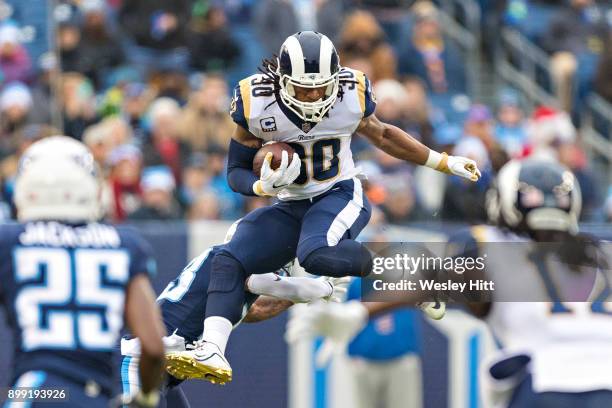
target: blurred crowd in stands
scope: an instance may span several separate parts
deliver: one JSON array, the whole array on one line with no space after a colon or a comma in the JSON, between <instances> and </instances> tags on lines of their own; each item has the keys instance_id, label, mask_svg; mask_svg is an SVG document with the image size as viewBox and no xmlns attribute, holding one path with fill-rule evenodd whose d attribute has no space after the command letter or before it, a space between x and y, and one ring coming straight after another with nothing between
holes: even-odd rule
<instances>
[{"instance_id":1,"label":"blurred crowd in stands","mask_svg":"<svg viewBox=\"0 0 612 408\"><path fill-rule=\"evenodd\" d=\"M401 162L376 149L357 136L353 145L356 162L368 173L367 193L374 206L373 224L436 220L486 221L485 195L495 173L510 157L545 156L564 163L577 173L584 196L584 220L612 221L612 191L590 167L571 115L574 104L591 89L612 100L610 29L612 13L592 0L550 1L511 0L505 1L481 0L484 49L491 47L500 24L519 29L550 52L556 90L565 110L542 106L529 111L522 95L512 88L497 87L487 106L473 100L467 74L474 66L460 46L443 34L440 9L430 1L374 0L62 0L48 13L56 28L55 49L35 56L28 51L27 31L13 13L33 0L0 0L0 139L0 220L15 217L11 202L12 188L20 154L35 140L60 132L85 142L92 150L106 182L102 199L110 221L119 222L134 220L200 220L233 219L269 202L263 198L244 197L229 190L225 177L226 154L234 125L227 112L233 88L241 78L255 73L262 57L273 55L287 36L301 29L317 29L332 38L340 54L341 64L364 71L372 81L380 119L400 127L435 149L474 158L484 173L481 182L474 184Z\"/></svg>"}]
</instances>

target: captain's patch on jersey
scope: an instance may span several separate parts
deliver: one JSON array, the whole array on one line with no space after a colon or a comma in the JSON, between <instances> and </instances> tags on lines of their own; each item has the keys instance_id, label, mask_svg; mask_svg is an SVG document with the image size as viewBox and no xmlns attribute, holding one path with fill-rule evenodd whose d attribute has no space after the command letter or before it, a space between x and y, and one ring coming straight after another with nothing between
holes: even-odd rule
<instances>
[{"instance_id":1,"label":"captain's patch on jersey","mask_svg":"<svg viewBox=\"0 0 612 408\"><path fill-rule=\"evenodd\" d=\"M276 122L274 117L266 117L268 118L264 118L260 119L260 123L261 127L264 132L269 132L276 131L277 127Z\"/></svg>"}]
</instances>

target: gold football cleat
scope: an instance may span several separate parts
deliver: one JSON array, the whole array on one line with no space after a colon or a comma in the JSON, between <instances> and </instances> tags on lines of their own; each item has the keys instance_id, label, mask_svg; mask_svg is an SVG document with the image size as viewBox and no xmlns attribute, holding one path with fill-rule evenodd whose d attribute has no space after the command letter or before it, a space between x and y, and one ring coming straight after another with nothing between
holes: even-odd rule
<instances>
[{"instance_id":1,"label":"gold football cleat","mask_svg":"<svg viewBox=\"0 0 612 408\"><path fill-rule=\"evenodd\" d=\"M220 356L216 353L205 358L191 351L175 352L167 353L165 367L166 371L171 375L181 380L196 379L208 381L214 384L224 385L232 380L232 371L228 364L224 367L223 361L221 364L214 364L213 361L218 360Z\"/></svg>"}]
</instances>

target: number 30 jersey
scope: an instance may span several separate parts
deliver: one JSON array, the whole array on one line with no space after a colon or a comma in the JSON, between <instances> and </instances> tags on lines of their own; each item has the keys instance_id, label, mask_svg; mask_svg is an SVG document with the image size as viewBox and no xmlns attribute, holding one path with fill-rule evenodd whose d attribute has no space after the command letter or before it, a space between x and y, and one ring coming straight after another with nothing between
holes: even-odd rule
<instances>
[{"instance_id":1,"label":"number 30 jersey","mask_svg":"<svg viewBox=\"0 0 612 408\"><path fill-rule=\"evenodd\" d=\"M258 74L243 79L235 89L230 113L236 123L265 142L272 141L289 143L298 154L302 162L300 175L292 184L280 192L278 198L284 201L312 198L330 189L335 183L351 178L359 173L354 164L350 147L351 137L356 130L361 120L374 112L376 104L372 92L370 82L362 72L344 67L340 72L340 86L344 91L320 123L304 122L293 112L285 106L271 84L266 83L264 75Z\"/></svg>"},{"instance_id":2,"label":"number 30 jersey","mask_svg":"<svg viewBox=\"0 0 612 408\"><path fill-rule=\"evenodd\" d=\"M155 264L149 246L135 230L95 223L73 226L55 222L33 222L24 224L0 224L0 301L5 307L9 324L14 330L14 365L13 379L30 370L41 370L56 374L82 384L93 381L106 390L112 390L113 367L112 355L124 324L124 307L127 287L131 279L141 273L154 273Z\"/></svg>"}]
</instances>

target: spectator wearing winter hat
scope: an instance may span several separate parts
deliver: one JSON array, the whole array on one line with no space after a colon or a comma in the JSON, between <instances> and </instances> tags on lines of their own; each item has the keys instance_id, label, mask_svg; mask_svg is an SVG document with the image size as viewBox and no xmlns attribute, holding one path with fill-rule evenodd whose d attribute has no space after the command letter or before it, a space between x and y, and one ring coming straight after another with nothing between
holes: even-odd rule
<instances>
[{"instance_id":1,"label":"spectator wearing winter hat","mask_svg":"<svg viewBox=\"0 0 612 408\"><path fill-rule=\"evenodd\" d=\"M464 131L466 135L478 138L483 144L488 149L495 144L494 129L494 124L495 124L493 116L490 110L486 105L476 104L470 108L464 124Z\"/></svg>"},{"instance_id":2,"label":"spectator wearing winter hat","mask_svg":"<svg viewBox=\"0 0 612 408\"><path fill-rule=\"evenodd\" d=\"M495 137L498 142L510 157L515 158L522 156L524 147L527 142L526 124L519 94L515 91L509 88L501 91L498 97L497 119L497 123L495 127Z\"/></svg>"},{"instance_id":3,"label":"spectator wearing winter hat","mask_svg":"<svg viewBox=\"0 0 612 408\"><path fill-rule=\"evenodd\" d=\"M85 131L83 137L83 143L89 148L93 155L94 159L103 170L108 161L111 152L114 146L113 145L106 129L102 124L98 123L88 127Z\"/></svg>"},{"instance_id":4,"label":"spectator wearing winter hat","mask_svg":"<svg viewBox=\"0 0 612 408\"><path fill-rule=\"evenodd\" d=\"M150 104L155 99L155 92L144 84L139 82L132 82L126 84L123 88L121 102L121 113L123 117L129 124L135 136L138 140L144 140L146 132L143 119Z\"/></svg>"},{"instance_id":5,"label":"spectator wearing winter hat","mask_svg":"<svg viewBox=\"0 0 612 408\"><path fill-rule=\"evenodd\" d=\"M128 219L132 221L153 220L178 220L181 215L179 206L174 197L174 193L176 187L172 173L166 166L154 166L143 170L141 185L142 195L142 202L140 208L129 214Z\"/></svg>"},{"instance_id":6,"label":"spectator wearing winter hat","mask_svg":"<svg viewBox=\"0 0 612 408\"><path fill-rule=\"evenodd\" d=\"M576 129L567 113L548 106L541 106L534 110L527 127L528 147L526 154L535 157L554 160L558 160L557 150L560 145L570 143L574 143L576 139Z\"/></svg>"},{"instance_id":7,"label":"spectator wearing winter hat","mask_svg":"<svg viewBox=\"0 0 612 408\"><path fill-rule=\"evenodd\" d=\"M145 160L145 167L154 166L165 165L170 168L175 179L176 184L180 186L181 174L183 166L189 156L190 152L189 146L179 138L179 127L178 122L182 112L180 107L176 101L167 97L162 97L155 100L151 105L147 114L150 127L150 142L145 144L143 148L143 152Z\"/></svg>"},{"instance_id":8,"label":"spectator wearing winter hat","mask_svg":"<svg viewBox=\"0 0 612 408\"><path fill-rule=\"evenodd\" d=\"M124 145L114 148L108 157L108 165L110 168L110 174L108 182L109 199L110 207L108 210L108 214L111 220L115 222L121 222L125 220L128 214L135 211L140 205L142 198L142 194L140 182L142 167L142 154L138 148L132 145Z\"/></svg>"},{"instance_id":9,"label":"spectator wearing winter hat","mask_svg":"<svg viewBox=\"0 0 612 408\"><path fill-rule=\"evenodd\" d=\"M470 109L464 124L464 134L468 137L476 137L482 142L486 149L494 172L501 168L508 158L504 150L496 140L494 134L495 122L490 110L487 106L479 104L474 104Z\"/></svg>"},{"instance_id":10,"label":"spectator wearing winter hat","mask_svg":"<svg viewBox=\"0 0 612 408\"><path fill-rule=\"evenodd\" d=\"M5 82L10 82L14 81L27 82L31 79L32 71L32 64L31 59L26 49L20 43L20 33L18 27L12 24L4 23L0 28L0 69Z\"/></svg>"},{"instance_id":11,"label":"spectator wearing winter hat","mask_svg":"<svg viewBox=\"0 0 612 408\"><path fill-rule=\"evenodd\" d=\"M6 86L0 94L0 158L4 157L8 154L12 154L15 150L18 141L15 140L17 131L28 123L33 102L30 90L24 85L20 83L13 83Z\"/></svg>"}]
</instances>

